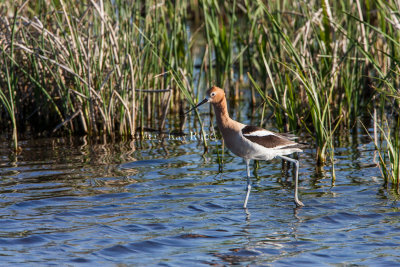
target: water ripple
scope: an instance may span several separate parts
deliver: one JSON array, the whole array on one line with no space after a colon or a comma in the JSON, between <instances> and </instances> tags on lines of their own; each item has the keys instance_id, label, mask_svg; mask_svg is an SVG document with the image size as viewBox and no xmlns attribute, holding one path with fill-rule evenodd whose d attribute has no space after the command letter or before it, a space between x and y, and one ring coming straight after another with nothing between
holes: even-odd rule
<instances>
[{"instance_id":1,"label":"water ripple","mask_svg":"<svg viewBox=\"0 0 400 267\"><path fill-rule=\"evenodd\" d=\"M333 187L328 167L316 171L313 152L307 151L300 155L300 198L307 205L299 210L293 206L292 172L286 178L281 169L281 161L260 162L247 210L242 208L246 183L245 166L241 160L227 153L224 157L223 173L219 173L215 153L201 157L202 148L193 143L171 143L167 149L147 142L139 149L133 149L131 144L78 145L44 139L35 143L23 142L23 151L16 157L0 156L0 243L2 264L11 265L79 265L84 264L153 266L158 265L176 266L199 265L319 265L397 265L399 260L400 207L398 197L383 189L378 168L370 164L373 153L369 145L337 149L336 181Z\"/></svg>"}]
</instances>

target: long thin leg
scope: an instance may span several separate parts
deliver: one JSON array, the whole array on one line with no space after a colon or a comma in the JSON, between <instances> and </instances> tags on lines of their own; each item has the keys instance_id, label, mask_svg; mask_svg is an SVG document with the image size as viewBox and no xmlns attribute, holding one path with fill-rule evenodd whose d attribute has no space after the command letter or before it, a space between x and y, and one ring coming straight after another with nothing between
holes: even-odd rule
<instances>
[{"instance_id":1,"label":"long thin leg","mask_svg":"<svg viewBox=\"0 0 400 267\"><path fill-rule=\"evenodd\" d=\"M250 159L245 159L247 171L247 191L246 196L243 207L246 208L247 208L247 204L251 189L250 178Z\"/></svg>"},{"instance_id":2,"label":"long thin leg","mask_svg":"<svg viewBox=\"0 0 400 267\"><path fill-rule=\"evenodd\" d=\"M299 165L299 161L285 156L278 156L281 158L287 161L294 163L296 168L295 173L295 179L294 177L295 182L295 186L294 201L297 207L305 206L304 205L298 198L298 179Z\"/></svg>"}]
</instances>

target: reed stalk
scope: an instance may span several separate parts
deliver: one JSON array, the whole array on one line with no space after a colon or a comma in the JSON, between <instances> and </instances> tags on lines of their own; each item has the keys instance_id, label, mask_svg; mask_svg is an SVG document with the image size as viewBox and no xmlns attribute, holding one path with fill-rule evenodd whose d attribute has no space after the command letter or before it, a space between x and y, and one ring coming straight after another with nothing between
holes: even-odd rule
<instances>
[{"instance_id":1,"label":"reed stalk","mask_svg":"<svg viewBox=\"0 0 400 267\"><path fill-rule=\"evenodd\" d=\"M17 114L16 107L16 98L15 100L16 94L15 89L18 82L18 78L12 70L14 69L14 61L7 58L4 52L4 48L2 46L3 56L3 61L5 69L5 77L7 88L7 94L0 90L0 99L2 103L6 109L11 121L12 127L12 139L13 149L16 153L18 150L18 132L16 118ZM14 19L13 22L11 30L10 28L11 33L10 54L9 58L14 59L14 46L16 27L16 16L18 11L19 10L15 9Z\"/></svg>"},{"instance_id":2,"label":"reed stalk","mask_svg":"<svg viewBox=\"0 0 400 267\"><path fill-rule=\"evenodd\" d=\"M378 123L378 121L374 120L374 128L376 127L378 129L377 133L381 137L371 137L371 136L365 126L362 124L365 130L372 140L374 140L375 147L378 155L378 165L382 176L386 184L391 183L395 189L397 193L400 193L400 125L400 121L398 116L397 121L393 121L389 120L384 116L382 116L382 123Z\"/></svg>"}]
</instances>

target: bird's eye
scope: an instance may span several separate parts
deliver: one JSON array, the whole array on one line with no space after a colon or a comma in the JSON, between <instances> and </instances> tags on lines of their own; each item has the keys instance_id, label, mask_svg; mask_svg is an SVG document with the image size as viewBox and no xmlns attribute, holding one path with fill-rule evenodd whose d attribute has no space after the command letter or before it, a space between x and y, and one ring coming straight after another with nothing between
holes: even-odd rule
<instances>
[{"instance_id":1,"label":"bird's eye","mask_svg":"<svg viewBox=\"0 0 400 267\"><path fill-rule=\"evenodd\" d=\"M213 92L209 95L212 97L213 97L217 94L214 92Z\"/></svg>"}]
</instances>

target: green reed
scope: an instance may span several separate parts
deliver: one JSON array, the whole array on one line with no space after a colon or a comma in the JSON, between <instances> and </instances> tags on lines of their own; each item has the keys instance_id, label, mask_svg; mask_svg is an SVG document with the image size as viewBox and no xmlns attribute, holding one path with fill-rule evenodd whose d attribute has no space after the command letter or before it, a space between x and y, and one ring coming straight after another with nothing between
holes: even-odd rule
<instances>
[{"instance_id":1,"label":"green reed","mask_svg":"<svg viewBox=\"0 0 400 267\"><path fill-rule=\"evenodd\" d=\"M18 81L17 78L11 70L13 69L13 61L9 62L2 46L2 54L3 58L5 73L4 78L6 82L6 87L8 92L3 92L3 90L0 90L0 99L2 104L5 108L10 118L12 125L12 133L13 147L14 151L18 151L18 132L16 120L16 105L15 100L16 94L14 90L15 86ZM10 57L13 58L14 56L14 45L15 32L16 20L14 20L11 31Z\"/></svg>"},{"instance_id":2,"label":"green reed","mask_svg":"<svg viewBox=\"0 0 400 267\"><path fill-rule=\"evenodd\" d=\"M234 50L232 41L233 39L233 31L235 27L236 17L235 8L236 10L236 0L234 0L230 7L225 4L224 10L230 9L227 13L220 9L220 3L217 1L208 1L205 0L201 1L202 5L205 28L205 33L209 47L208 48L208 62L210 66L210 70L208 73L208 79L210 83L214 82L223 88L226 82L231 80L230 78L231 74L230 72L233 59L232 56ZM224 18L229 19L227 26ZM215 60L212 59L214 54ZM212 67L214 63L215 67Z\"/></svg>"},{"instance_id":3,"label":"green reed","mask_svg":"<svg viewBox=\"0 0 400 267\"><path fill-rule=\"evenodd\" d=\"M399 79L397 63L399 54L396 38L399 33L392 30L398 10L391 2L371 1L362 3L358 1L352 3L346 1L331 3L324 1L321 9L314 1L306 3L295 1L290 5L278 2L271 2L266 5L258 1L245 6L253 14L250 25L257 21L257 27L252 26L249 34L254 40L250 45L258 49L252 49L248 55L251 66L250 71L252 82L264 99L273 108L277 127L282 131L306 129L315 140L318 162L323 163L328 155L333 159L334 153L333 137L338 129L346 131L355 125L357 117L364 114L371 105L376 94L382 93L395 98L393 101L398 103L398 90L395 89ZM377 17L370 16L367 10L377 10ZM392 22L388 23L388 14ZM256 83L263 85L257 88Z\"/></svg>"},{"instance_id":4,"label":"green reed","mask_svg":"<svg viewBox=\"0 0 400 267\"><path fill-rule=\"evenodd\" d=\"M374 141L378 156L378 162L381 173L386 183L391 183L399 194L400 176L400 117L398 111L400 107L400 92L398 88L400 82L398 65L400 61L399 55L400 51L400 42L398 41L400 25L397 16L400 7L389 2L377 1L376 3L380 17L379 23L374 23L371 21L365 21L357 17L348 14L351 19L356 21L371 33L375 33L383 38L384 42L378 39L378 44L376 45L379 49L374 54L368 46L360 43L355 37L351 39L356 45L367 61L370 65L370 74L373 70L375 74L374 81L370 81L376 92L373 99L375 105L374 114L380 114L380 120L374 115Z\"/></svg>"},{"instance_id":5,"label":"green reed","mask_svg":"<svg viewBox=\"0 0 400 267\"><path fill-rule=\"evenodd\" d=\"M120 1L88 1L83 4L73 0L47 1L0 1L0 50L3 63L0 67L0 100L3 107L0 111L0 122L13 132L15 149L17 145L17 133L29 128L33 133L46 135L80 134L133 137L149 129L162 131L167 128L182 131L185 126L204 128L198 112L193 120L186 122L183 112L199 98L207 87L214 84L224 88L231 101L240 100L249 86L252 108L263 104L262 119L267 111L272 110L274 125L281 131L305 132L313 138L317 161L322 165L328 158L333 163L335 136L348 132L372 107L384 105L379 114L397 114L400 107L399 86L400 82L399 7L395 1L370 0L366 1L252 1L246 0L224 1L209 0L195 1L135 1L130 4ZM196 36L205 39L204 50L197 54L193 53L199 46ZM197 70L194 65L196 61L201 63ZM383 98L386 102L375 102Z\"/></svg>"},{"instance_id":6,"label":"green reed","mask_svg":"<svg viewBox=\"0 0 400 267\"><path fill-rule=\"evenodd\" d=\"M13 17L17 30L10 31L11 25L5 20L1 21L6 33L11 31L13 36L7 36L2 44L3 54L7 61L7 66L13 63L13 68L2 68L3 75L8 75L10 81L17 77L28 89L28 97L19 99L25 100L26 114L21 113L20 125L32 123L38 132L50 128L54 132L59 132L63 129L71 133L81 133L115 135L134 135L137 128L146 128L161 129L165 127L169 110L176 112L177 107L171 104L171 99L181 99L181 90L175 90L178 77L191 76L191 56L187 54L188 40L186 25L187 9L185 4L180 7L171 4L161 5L154 1L127 6L117 2L113 5L108 2L88 2L88 6L75 4L75 1L61 1L55 2L39 1L35 3L28 3L20 8L20 14ZM14 82L11 89L15 92L22 92L21 84ZM35 10L37 6L45 7L46 13ZM12 114L12 105L6 104ZM149 36L151 44L143 37ZM2 3L6 5L12 7L12 3ZM13 53L14 47L18 49L17 53ZM35 19L29 18L37 15Z\"/></svg>"},{"instance_id":7,"label":"green reed","mask_svg":"<svg viewBox=\"0 0 400 267\"><path fill-rule=\"evenodd\" d=\"M372 137L363 124L365 130L370 137L374 142L377 153L378 159L378 164L381 174L385 181L385 184L392 184L397 193L400 193L400 124L400 117L397 115L397 121L395 121L382 114L381 119L380 118L381 123L378 123L378 120L375 116L374 124L374 128L378 130L374 134L378 136ZM383 97L380 101L385 101Z\"/></svg>"}]
</instances>

